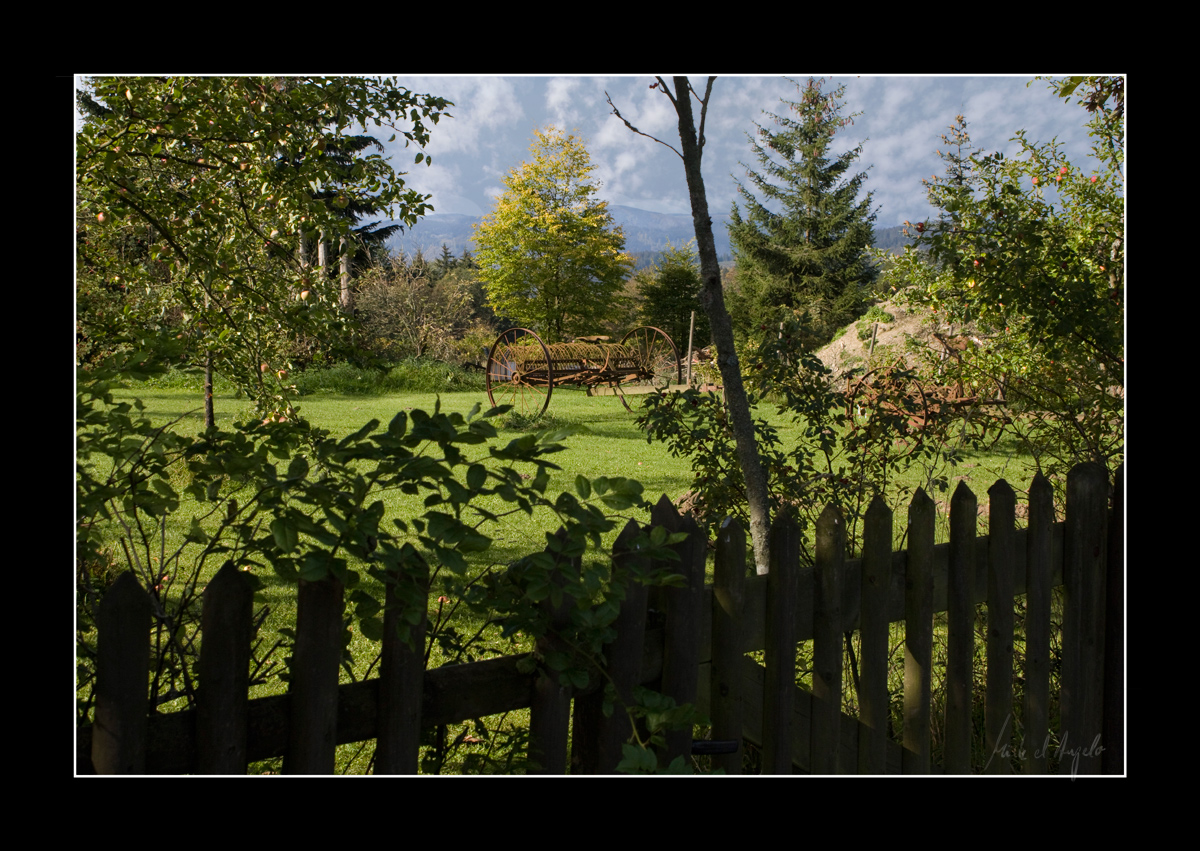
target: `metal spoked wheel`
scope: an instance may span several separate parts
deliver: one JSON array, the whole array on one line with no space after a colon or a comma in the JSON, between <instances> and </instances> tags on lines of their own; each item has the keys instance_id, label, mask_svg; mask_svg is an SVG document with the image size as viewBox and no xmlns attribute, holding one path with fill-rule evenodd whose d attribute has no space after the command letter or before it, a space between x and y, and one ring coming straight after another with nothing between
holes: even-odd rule
<instances>
[{"instance_id":1,"label":"metal spoked wheel","mask_svg":"<svg viewBox=\"0 0 1200 851\"><path fill-rule=\"evenodd\" d=\"M638 373L623 378L613 385L627 410L632 410L627 394L631 396L663 391L672 384L682 383L682 366L678 352L671 338L661 329L649 326L643 326L628 333L621 341L621 345L634 349L639 367Z\"/></svg>"},{"instance_id":2,"label":"metal spoked wheel","mask_svg":"<svg viewBox=\"0 0 1200 851\"><path fill-rule=\"evenodd\" d=\"M931 414L930 398L921 382L898 365L874 370L863 375L849 386L846 393L848 410L855 427L890 431L914 449L919 445L922 434Z\"/></svg>"},{"instance_id":3,"label":"metal spoked wheel","mask_svg":"<svg viewBox=\"0 0 1200 851\"><path fill-rule=\"evenodd\" d=\"M490 350L486 368L486 389L491 406L512 405L514 411L530 417L539 415L547 409L553 387L552 363L549 350L537 334L526 328L512 328L500 335Z\"/></svg>"}]
</instances>

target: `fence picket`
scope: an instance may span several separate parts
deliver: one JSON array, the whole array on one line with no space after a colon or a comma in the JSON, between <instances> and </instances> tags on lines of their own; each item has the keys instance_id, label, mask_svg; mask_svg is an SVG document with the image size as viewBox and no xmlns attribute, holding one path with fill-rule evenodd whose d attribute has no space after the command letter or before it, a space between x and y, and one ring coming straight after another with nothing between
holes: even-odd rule
<instances>
[{"instance_id":1,"label":"fence picket","mask_svg":"<svg viewBox=\"0 0 1200 851\"><path fill-rule=\"evenodd\" d=\"M379 774L416 774L418 770L425 663L425 637L428 621L427 602L429 590L429 568L419 554L415 554L404 571L389 572L385 592L384 634L381 648L378 708L378 739L375 754L375 772ZM412 603L405 597L423 601L417 608L418 620L416 624L408 623L410 643L401 641L399 631L403 613ZM400 594L399 583L404 584L407 594Z\"/></svg>"},{"instance_id":2,"label":"fence picket","mask_svg":"<svg viewBox=\"0 0 1200 851\"><path fill-rule=\"evenodd\" d=\"M253 636L253 592L249 575L238 570L232 562L226 562L204 590L201 631L203 637L198 664L199 678L196 706L196 748L197 770L199 774L229 774L244 773L247 765L247 726L250 649Z\"/></svg>"},{"instance_id":3,"label":"fence picket","mask_svg":"<svg viewBox=\"0 0 1200 851\"><path fill-rule=\"evenodd\" d=\"M795 660L797 608L801 605L796 592L798 567L799 531L790 516L784 515L776 518L770 533L770 565L767 580L765 660L766 676L763 703L763 741L762 774L790 774L792 770L793 738L799 731L804 742L809 738L809 730L797 731L792 730L795 683ZM804 598L811 608L811 595Z\"/></svg>"},{"instance_id":4,"label":"fence picket","mask_svg":"<svg viewBox=\"0 0 1200 851\"><path fill-rule=\"evenodd\" d=\"M1024 720L1023 740L1024 758L1023 771L1028 774L1046 774L1048 766L1049 707L1050 703L1050 649L1052 590L1052 542L1054 522L1053 490L1048 480L1040 472L1034 476L1029 493L1026 581Z\"/></svg>"},{"instance_id":5,"label":"fence picket","mask_svg":"<svg viewBox=\"0 0 1200 851\"><path fill-rule=\"evenodd\" d=\"M676 569L684 575L685 586L667 588L665 593L667 619L664 646L662 693L673 698L677 705L695 703L698 687L700 621L703 613L706 548L706 538L690 515L681 517L665 495L658 504L668 510L660 512L658 506L652 513L652 522L666 527L669 531L686 533L688 538L673 546L680 559ZM675 758L691 756L692 731L691 727L681 730L670 730L665 733L666 745L661 764L669 765Z\"/></svg>"},{"instance_id":6,"label":"fence picket","mask_svg":"<svg viewBox=\"0 0 1200 851\"><path fill-rule=\"evenodd\" d=\"M1013 596L1026 594L1024 694L1021 735L1025 773L1045 772L1049 751L1051 588L1059 581L1064 587L1058 763L1062 772L1123 772L1124 739L1123 644L1123 469L1118 470L1111 514L1104 467L1084 464L1068 476L1067 522L1054 523L1051 485L1039 474L1029 490L1029 529L1015 531L1015 493L1003 480L992 486L988 538L975 537L976 496L961 482L951 502L950 543L933 546L934 504L919 490L909 508L908 551L890 553L891 511L877 498L865 515L863 559L842 564L844 525L830 507L818 525L817 566L799 569L799 529L783 515L773 524L771 573L746 577L745 535L735 523L721 526L712 601L702 587L704 540L670 505L655 510L659 525L692 532L679 548L687 587L660 596L667 628L648 625L647 587L635 581L630 542L640 528L630 520L614 546L614 575L628 586L603 671L577 696L552 677L520 674L517 655L425 672L422 651L389 647L401 609L389 584L380 678L339 687L344 607L342 585L335 579L301 583L290 691L284 695L247 700L252 601L243 574L226 564L205 593L196 709L150 716L147 682L152 601L131 573L121 576L97 611L98 644L95 725L77 730L78 771L106 773L244 772L246 762L281 755L288 773L332 773L336 744L377 738L376 773L415 772L421 727L530 707L530 754L547 774L564 772L572 698L575 708L573 772L613 771L630 728L620 708L607 720L601 711L605 675L627 705L635 685L654 682L681 703L707 699L715 738L761 741L764 773L858 771L871 773L930 772L930 700L933 612L948 611L945 772L969 771L974 605L987 601L988 621L985 724L988 770L1009 770L1013 738ZM903 747L887 739L889 623L905 620ZM860 719L840 712L842 631L861 627ZM814 640L813 691L795 687L795 646ZM661 756L666 760L688 752L691 733L681 730ZM715 756L714 765L738 774L741 755ZM552 631L537 651L566 650ZM742 654L765 647L765 669ZM696 689L704 664L711 664L707 689ZM551 615L562 627L568 600Z\"/></svg>"},{"instance_id":7,"label":"fence picket","mask_svg":"<svg viewBox=\"0 0 1200 851\"><path fill-rule=\"evenodd\" d=\"M935 516L935 505L922 489L918 488L910 504L907 559L905 571L905 644L903 752L903 770L905 774L929 774L931 769L930 745L932 640L933 628L933 559Z\"/></svg>"},{"instance_id":8,"label":"fence picket","mask_svg":"<svg viewBox=\"0 0 1200 851\"><path fill-rule=\"evenodd\" d=\"M863 554L861 571L860 664L858 770L860 774L885 774L890 706L887 689L889 625L887 610L891 587L893 512L878 493L873 499L864 518Z\"/></svg>"},{"instance_id":9,"label":"fence picket","mask_svg":"<svg viewBox=\"0 0 1200 851\"><path fill-rule=\"evenodd\" d=\"M149 667L152 603L133 573L127 571L117 578L101 603L96 617L98 630L96 695L91 757L96 772L102 774L135 774L144 772L147 752L149 699L146 673Z\"/></svg>"},{"instance_id":10,"label":"fence picket","mask_svg":"<svg viewBox=\"0 0 1200 851\"><path fill-rule=\"evenodd\" d=\"M1089 462L1075 467L1068 475L1063 578L1064 592L1062 719L1060 773L1097 773L1100 768L1103 695L1105 556L1107 545L1107 508L1109 483L1103 466Z\"/></svg>"},{"instance_id":11,"label":"fence picket","mask_svg":"<svg viewBox=\"0 0 1200 851\"><path fill-rule=\"evenodd\" d=\"M296 634L289 692L291 699L288 730L288 752L282 765L286 774L332 774L335 766L335 750L337 742L338 684L342 651L343 585L337 578L331 576L315 581L299 580Z\"/></svg>"},{"instance_id":12,"label":"fence picket","mask_svg":"<svg viewBox=\"0 0 1200 851\"><path fill-rule=\"evenodd\" d=\"M718 531L714 564L714 581L712 615L712 661L710 673L710 710L713 740L739 741L736 753L713 756L713 766L729 775L742 774L742 707L740 682L744 649L742 630L746 576L746 533L734 518L725 518Z\"/></svg>"},{"instance_id":13,"label":"fence picket","mask_svg":"<svg viewBox=\"0 0 1200 851\"><path fill-rule=\"evenodd\" d=\"M561 684L558 673L543 670L536 680L534 700L530 708L530 723L528 757L531 764L530 774L562 775L566 772L568 760L568 746L572 696L570 686ZM568 653L569 649L555 633L567 624L572 601L565 594L556 607L549 595L541 604L549 617L550 632L537 640L537 654L543 659L552 652ZM566 584L566 572L579 573L580 558L569 558L548 547L547 552L554 554L559 564L551 580L558 588ZM560 528L556 535L560 541L565 541L565 530Z\"/></svg>"},{"instance_id":14,"label":"fence picket","mask_svg":"<svg viewBox=\"0 0 1200 851\"><path fill-rule=\"evenodd\" d=\"M1124 560L1124 469L1122 463L1115 475L1112 515L1109 520L1108 533L1105 618L1103 736L1105 749L1101 755L1102 772L1106 774L1124 774L1124 712L1125 690L1124 674L1125 604Z\"/></svg>"},{"instance_id":15,"label":"fence picket","mask_svg":"<svg viewBox=\"0 0 1200 851\"><path fill-rule=\"evenodd\" d=\"M1015 555L1015 494L1006 481L1000 479L989 490L989 554L987 618L987 679L985 703L985 770L991 774L1011 774L1010 754L1013 729L1012 704L1013 640L1013 578Z\"/></svg>"},{"instance_id":16,"label":"fence picket","mask_svg":"<svg viewBox=\"0 0 1200 851\"><path fill-rule=\"evenodd\" d=\"M812 689L813 699L810 757L811 772L815 774L833 774L839 771L838 755L840 747L839 724L842 700L842 660L843 654L841 592L841 575L843 567L845 543L845 524L842 512L833 504L829 504L819 517L816 526L816 553L814 578L813 621L814 625Z\"/></svg>"},{"instance_id":17,"label":"fence picket","mask_svg":"<svg viewBox=\"0 0 1200 851\"><path fill-rule=\"evenodd\" d=\"M625 583L625 597L613 626L615 637L604 649L608 679L612 682L617 699L610 717L603 717L604 684L602 680L591 694L576 698L574 732L572 743L572 774L613 774L622 757L622 745L629 739L631 732L630 721L625 708L633 704L633 690L639 684L643 660L646 620L647 587L636 579L632 541L640 532L640 526L631 518L618 536L613 546L614 580Z\"/></svg>"},{"instance_id":18,"label":"fence picket","mask_svg":"<svg viewBox=\"0 0 1200 851\"><path fill-rule=\"evenodd\" d=\"M950 547L947 582L947 658L944 767L946 774L969 774L971 750L975 609L973 601L974 555L977 524L977 498L964 481L960 481L951 499L950 516Z\"/></svg>"}]
</instances>

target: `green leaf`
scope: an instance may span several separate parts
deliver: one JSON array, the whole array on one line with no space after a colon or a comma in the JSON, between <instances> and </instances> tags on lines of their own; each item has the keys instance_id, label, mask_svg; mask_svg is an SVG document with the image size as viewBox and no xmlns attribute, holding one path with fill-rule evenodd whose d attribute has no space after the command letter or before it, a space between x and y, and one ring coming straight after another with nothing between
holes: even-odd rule
<instances>
[{"instance_id":1,"label":"green leaf","mask_svg":"<svg viewBox=\"0 0 1200 851\"><path fill-rule=\"evenodd\" d=\"M272 521L270 528L277 547L284 553L290 553L298 546L298 531L293 525L283 518L277 518Z\"/></svg>"},{"instance_id":2,"label":"green leaf","mask_svg":"<svg viewBox=\"0 0 1200 851\"><path fill-rule=\"evenodd\" d=\"M360 630L365 637L372 641L381 641L384 633L384 626L382 618L372 617L360 621Z\"/></svg>"},{"instance_id":3,"label":"green leaf","mask_svg":"<svg viewBox=\"0 0 1200 851\"><path fill-rule=\"evenodd\" d=\"M591 494L591 483L586 477L581 474L575 478L575 488L580 497L585 500L589 499Z\"/></svg>"}]
</instances>

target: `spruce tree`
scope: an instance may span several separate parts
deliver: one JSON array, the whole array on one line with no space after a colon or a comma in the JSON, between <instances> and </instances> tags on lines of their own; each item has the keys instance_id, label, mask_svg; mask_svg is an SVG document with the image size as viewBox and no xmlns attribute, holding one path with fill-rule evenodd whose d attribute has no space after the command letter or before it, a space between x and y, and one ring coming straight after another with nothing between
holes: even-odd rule
<instances>
[{"instance_id":1,"label":"spruce tree","mask_svg":"<svg viewBox=\"0 0 1200 851\"><path fill-rule=\"evenodd\" d=\"M797 84L800 101L786 101L788 114L771 116L777 129L758 125L757 135L750 138L760 171L747 167L752 190L739 182L739 191L745 201L745 218L735 202L729 227L740 289L731 296L731 315L742 332L779 321L785 315L808 315L810 335L806 343L814 348L830 340L835 330L859 316L878 273L867 252L874 242L871 194L858 198L866 173L848 174L861 153L862 145L834 157L829 152L836 131L858 115L841 116L843 85L828 93L822 91L823 80L810 79L806 85Z\"/></svg>"}]
</instances>

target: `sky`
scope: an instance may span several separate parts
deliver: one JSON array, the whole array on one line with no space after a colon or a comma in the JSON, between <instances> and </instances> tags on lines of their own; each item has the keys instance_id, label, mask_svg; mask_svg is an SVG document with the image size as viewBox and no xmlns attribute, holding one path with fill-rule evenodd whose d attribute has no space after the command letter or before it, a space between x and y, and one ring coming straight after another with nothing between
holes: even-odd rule
<instances>
[{"instance_id":1,"label":"sky","mask_svg":"<svg viewBox=\"0 0 1200 851\"><path fill-rule=\"evenodd\" d=\"M435 212L482 216L490 212L505 175L528 159L535 128L553 125L583 138L589 151L601 200L660 213L691 214L682 161L667 147L630 131L611 111L605 93L638 130L679 147L676 118L671 104L647 76L398 76L398 83L417 93L438 95L455 103L434 129L426 151L433 165L413 164L414 150L405 150L399 142L387 146L395 169L408 172L406 180L413 189L431 195ZM1012 139L1018 129L1026 129L1029 141L1045 142L1057 137L1072 163L1089 168L1091 143L1085 128L1086 112L1075 103L1065 103L1029 74L1020 76L889 76L823 75L827 93L843 84L842 117L854 115L853 123L839 130L829 151L832 156L863 145L857 171L867 171L863 192L872 191L877 227L888 227L932 216L921 181L945 170L935 150L943 146L940 137L960 113L965 115L974 147L1014 155L1020 148ZM772 127L771 114L787 113L786 99L799 100L796 82L803 84L810 74L780 76L719 76L714 85L707 118L703 170L711 215L726 216L738 197L737 181L748 184L745 164L756 165L747 135L759 124ZM693 85L703 93L705 77L692 76Z\"/></svg>"},{"instance_id":2,"label":"sky","mask_svg":"<svg viewBox=\"0 0 1200 851\"><path fill-rule=\"evenodd\" d=\"M428 148L432 166L412 165L412 154L393 144L393 167L408 171L409 186L431 195L435 212L485 216L502 190L502 177L528 159L534 128L552 125L582 137L589 149L601 200L655 212L691 214L682 161L669 148L629 131L606 103L606 91L623 116L641 131L679 147L676 116L668 98L651 87L653 75L634 76L545 76L400 77L398 82L415 92L442 96L454 102L450 116L434 127ZM831 155L863 145L857 171L868 171L863 191L871 191L879 228L932 216L921 181L946 170L935 150L944 146L940 138L960 113L966 116L973 145L978 149L1016 154L1020 146L1010 139L1023 127L1030 141L1047 142L1056 137L1074 164L1089 164L1091 143L1084 125L1088 114L1074 102L1068 104L1053 95L1046 83L1029 76L881 76L827 75L826 92L844 84L842 117L861 112L832 140ZM781 76L718 77L713 88L706 126L703 171L711 213L727 216L737 196L737 180L747 184L745 164L756 165L747 135L758 125L772 126L770 113L787 113L785 99L800 100L796 84ZM705 77L692 76L693 86L703 93ZM791 79L803 84L810 75L794 74Z\"/></svg>"}]
</instances>

